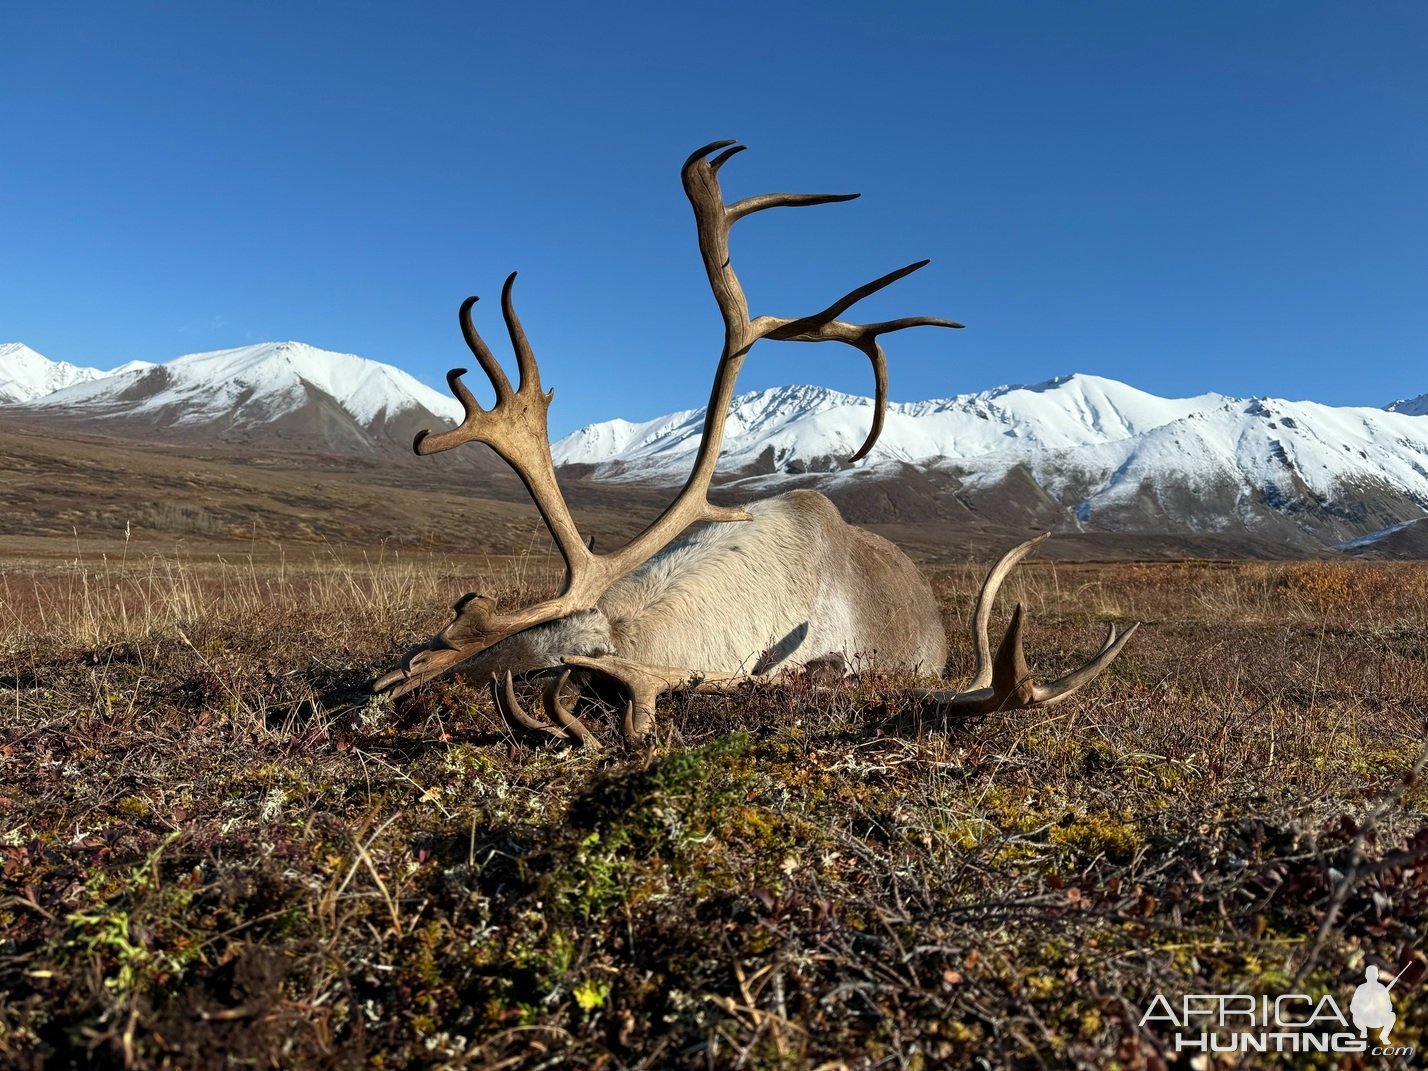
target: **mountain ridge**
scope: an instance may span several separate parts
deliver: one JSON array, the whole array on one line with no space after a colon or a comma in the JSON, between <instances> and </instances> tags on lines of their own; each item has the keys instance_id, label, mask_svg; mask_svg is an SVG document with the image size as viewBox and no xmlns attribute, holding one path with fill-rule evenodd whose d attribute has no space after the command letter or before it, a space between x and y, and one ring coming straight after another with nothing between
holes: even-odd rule
<instances>
[{"instance_id":1,"label":"mountain ridge","mask_svg":"<svg viewBox=\"0 0 1428 1071\"><path fill-rule=\"evenodd\" d=\"M855 467L844 460L859 446L872 419L871 400L811 387L777 388L737 396L731 405L720 468L727 486L768 493L790 486L817 486L850 510L880 480L930 479L923 500L952 499L983 513L1020 509L1025 523L1097 531L1179 530L1263 537L1309 546L1337 546L1428 514L1428 419L1401 412L1209 393L1185 399L1164 399L1113 380L1078 373L1048 381L915 403L890 403L879 446ZM686 477L704 420L702 408L634 424L594 425L561 439L552 449L558 463L577 465L597 478L675 485Z\"/></svg>"},{"instance_id":2,"label":"mountain ridge","mask_svg":"<svg viewBox=\"0 0 1428 1071\"><path fill-rule=\"evenodd\" d=\"M1362 539L1428 517L1428 413L1428 395L1377 409L1207 393L1187 398L1163 398L1111 379L1081 373L926 401L889 404L883 433L872 455L853 467L846 460L864 440L872 420L872 400L806 384L739 394L730 406L719 470L722 488L744 499L794 486L816 486L835 499L849 516L867 523L973 520L1099 532L1187 531L1365 553L1404 541ZM152 442L218 445L243 453L271 449L412 460L408 443L417 430L455 424L463 416L459 403L390 365L290 341L187 354L163 364L132 362L107 374L48 360L16 343L0 351L23 356L23 379L32 395L53 382L66 385L7 405L10 411ZM570 479L592 477L610 484L676 485L686 478L702 433L703 409L694 407L644 421L612 420L585 426L552 444L553 458ZM495 470L496 456L485 448L460 451L437 462Z\"/></svg>"},{"instance_id":3,"label":"mountain ridge","mask_svg":"<svg viewBox=\"0 0 1428 1071\"><path fill-rule=\"evenodd\" d=\"M0 404L12 404L33 401L61 389L86 380L100 378L108 374L97 369L79 366L63 361L52 361L21 342L0 343Z\"/></svg>"},{"instance_id":4,"label":"mountain ridge","mask_svg":"<svg viewBox=\"0 0 1428 1071\"><path fill-rule=\"evenodd\" d=\"M1409 399L1399 399L1383 407L1386 411L1401 413L1408 415L1428 415L1428 392Z\"/></svg>"},{"instance_id":5,"label":"mountain ridge","mask_svg":"<svg viewBox=\"0 0 1428 1071\"><path fill-rule=\"evenodd\" d=\"M461 408L456 399L435 391L399 368L355 355L329 351L298 342L272 342L183 355L161 364L133 361L111 372L83 376L50 393L20 403L23 408L62 420L98 420L116 432L182 439L207 438L241 445L274 438L298 446L347 453L389 448L394 442L409 442L417 430L460 418Z\"/></svg>"}]
</instances>

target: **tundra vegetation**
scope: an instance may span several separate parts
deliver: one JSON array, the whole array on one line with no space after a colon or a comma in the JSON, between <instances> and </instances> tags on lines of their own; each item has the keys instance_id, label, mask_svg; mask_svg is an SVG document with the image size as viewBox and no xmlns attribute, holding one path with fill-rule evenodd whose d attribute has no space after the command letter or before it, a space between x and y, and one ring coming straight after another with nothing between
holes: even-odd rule
<instances>
[{"instance_id":1,"label":"tundra vegetation","mask_svg":"<svg viewBox=\"0 0 1428 1071\"><path fill-rule=\"evenodd\" d=\"M1026 603L1036 668L1053 676L1084 662L1106 621L1146 622L1111 671L1056 708L933 720L903 701L905 680L860 676L816 683L796 676L731 694L667 696L646 744L594 751L512 738L481 681L452 675L393 701L355 698L393 656L441 623L433 608L474 587L521 606L555 586L559 563L542 558L492 563L456 558L207 561L178 552L45 562L8 559L0 580L0 1059L4 1067L900 1068L1033 1066L1155 1068L1186 1061L1142 1014L1155 993L1300 991L1345 1002L1370 962L1397 973L1395 1045L1425 1045L1423 919L1428 916L1428 795L1421 770L1428 685L1428 564L1317 563L1025 564L1006 582L997 612ZM971 672L964 625L986 567L930 568L957 671Z\"/></svg>"}]
</instances>

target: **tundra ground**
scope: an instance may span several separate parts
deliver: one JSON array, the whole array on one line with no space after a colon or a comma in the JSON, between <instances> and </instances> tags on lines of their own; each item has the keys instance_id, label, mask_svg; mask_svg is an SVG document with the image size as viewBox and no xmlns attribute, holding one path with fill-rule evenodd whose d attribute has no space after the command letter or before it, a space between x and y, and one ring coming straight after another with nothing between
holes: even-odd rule
<instances>
[{"instance_id":1,"label":"tundra ground","mask_svg":"<svg viewBox=\"0 0 1428 1071\"><path fill-rule=\"evenodd\" d=\"M1003 590L1002 616L1017 599L1030 611L1029 657L1048 676L1079 663L1110 621L1147 623L1111 671L1082 694L1054 708L948 724L920 716L886 677L857 678L830 692L798 679L729 696L664 702L652 746L595 753L514 741L494 713L481 681L450 679L390 705L360 700L362 685L446 620L440 608L471 587L519 599L551 582L548 565L520 559L482 564L430 557L365 561L358 553L316 562L202 562L173 555L9 564L0 582L0 1067L884 1068L1189 1066L1164 1023L1141 1023L1155 994L1301 992L1347 1004L1368 963L1396 975L1394 1046L1428 1045L1423 936L1428 909L1428 793L1422 768L1428 688L1428 565L1214 563L1023 566ZM959 673L971 669L964 624L982 567L934 570ZM1394 1067L1392 1057L1297 1057L1293 1065Z\"/></svg>"}]
</instances>

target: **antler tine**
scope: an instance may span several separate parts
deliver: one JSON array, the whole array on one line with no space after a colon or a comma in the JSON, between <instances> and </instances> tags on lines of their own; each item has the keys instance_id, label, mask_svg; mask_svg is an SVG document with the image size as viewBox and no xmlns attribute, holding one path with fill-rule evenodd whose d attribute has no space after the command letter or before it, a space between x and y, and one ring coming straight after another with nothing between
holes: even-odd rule
<instances>
[{"instance_id":1,"label":"antler tine","mask_svg":"<svg viewBox=\"0 0 1428 1071\"><path fill-rule=\"evenodd\" d=\"M464 368L449 369L445 377L449 388L462 405L464 413L461 427L468 427L485 412L469 389L460 378L468 371ZM431 444L423 445L431 434L428 429L423 429L416 434L413 443L414 452L420 455L432 453L445 448Z\"/></svg>"},{"instance_id":2,"label":"antler tine","mask_svg":"<svg viewBox=\"0 0 1428 1071\"><path fill-rule=\"evenodd\" d=\"M589 671L604 677L623 687L626 693L625 733L627 740L634 742L646 736L651 728L658 697L670 691L685 690L706 694L732 692L760 678L743 673L709 673L683 668L643 664L612 655L592 656L566 656L561 659L565 665Z\"/></svg>"},{"instance_id":3,"label":"antler tine","mask_svg":"<svg viewBox=\"0 0 1428 1071\"><path fill-rule=\"evenodd\" d=\"M569 739L568 734L561 728L554 725L542 723L530 715L519 701L515 693L512 675L508 670L502 682L493 674L490 684L492 700L503 719L511 728L542 733L561 739Z\"/></svg>"},{"instance_id":4,"label":"antler tine","mask_svg":"<svg viewBox=\"0 0 1428 1071\"><path fill-rule=\"evenodd\" d=\"M541 387L538 364L514 308L512 293L517 273L512 271L504 283L501 297L502 311L514 353L516 354L519 377L518 391L529 388L540 393ZM547 402L553 399L554 389L544 392Z\"/></svg>"},{"instance_id":5,"label":"antler tine","mask_svg":"<svg viewBox=\"0 0 1428 1071\"><path fill-rule=\"evenodd\" d=\"M923 259L890 272L851 291L820 312L807 317L791 320L782 320L772 317L760 317L754 325L762 337L792 339L799 335L808 333L825 324L835 320L843 312L866 297L919 270L930 263L930 259Z\"/></svg>"},{"instance_id":6,"label":"antler tine","mask_svg":"<svg viewBox=\"0 0 1428 1071\"><path fill-rule=\"evenodd\" d=\"M869 358L874 373L875 387L873 421L864 443L848 460L855 464L869 453L879 439L884 423L888 400L888 372L885 354L877 340L879 335L915 326L964 327L960 323L936 317L910 317L864 325L845 323L836 319L839 314L859 301L927 265L930 260L923 260L889 273L852 291L821 312L796 320L783 320L772 317L761 317L753 323L762 337L783 341L811 342L840 341L857 348Z\"/></svg>"},{"instance_id":7,"label":"antler tine","mask_svg":"<svg viewBox=\"0 0 1428 1071\"><path fill-rule=\"evenodd\" d=\"M985 577L974 607L971 623L971 631L976 657L975 674L968 688L977 689L985 687L992 683L993 669L988 632L989 619L996 596L1007 575L1030 553L1051 537L1049 531L1013 547L999 559Z\"/></svg>"},{"instance_id":8,"label":"antler tine","mask_svg":"<svg viewBox=\"0 0 1428 1071\"><path fill-rule=\"evenodd\" d=\"M1139 626L1138 621L1119 634L1113 622L1109 625L1106 639L1096 653L1080 667L1046 685L1034 684L1025 656L1023 640L1024 611L1021 604L1017 604L997 652L992 673L990 690L994 694L998 710L1050 705L1066 698L1097 677L1117 656Z\"/></svg>"},{"instance_id":9,"label":"antler tine","mask_svg":"<svg viewBox=\"0 0 1428 1071\"><path fill-rule=\"evenodd\" d=\"M571 677L571 670L564 670L559 677L548 681L542 695L546 713L553 723L561 727L587 747L593 750L602 750L603 746L599 740L561 699L560 695Z\"/></svg>"},{"instance_id":10,"label":"antler tine","mask_svg":"<svg viewBox=\"0 0 1428 1071\"><path fill-rule=\"evenodd\" d=\"M506 374L473 324L471 312L477 298L468 298L460 307L459 318L464 338L490 380L498 398L490 411L483 409L460 378L466 370L457 368L448 373L447 381L466 413L459 427L435 435L424 430L414 440L414 450L421 456L443 451L473 440L490 445L517 472L540 512L567 566L566 591L588 580L592 555L575 525L556 480L545 415L554 391L542 392L537 361L514 308L513 291L515 272L505 280L501 299L502 311L519 370L519 388L513 390ZM510 632L584 606L547 603L509 619L493 620L481 635L487 639L510 624Z\"/></svg>"},{"instance_id":11,"label":"antler tine","mask_svg":"<svg viewBox=\"0 0 1428 1071\"><path fill-rule=\"evenodd\" d=\"M728 160L739 153L746 150L747 146L726 141L719 144L732 145L720 154L710 162L710 167L713 172L717 173ZM707 155L707 152L702 151L695 154L696 157Z\"/></svg>"},{"instance_id":12,"label":"antler tine","mask_svg":"<svg viewBox=\"0 0 1428 1071\"><path fill-rule=\"evenodd\" d=\"M959 329L964 328L964 324L943 318L926 316L909 316L865 325L861 325L864 333L872 337L913 327L930 326Z\"/></svg>"},{"instance_id":13,"label":"antler tine","mask_svg":"<svg viewBox=\"0 0 1428 1071\"><path fill-rule=\"evenodd\" d=\"M492 676L491 687L493 701L503 718L511 728L539 733L565 740L574 739L592 750L602 750L603 746L598 739L560 699L560 694L572 675L567 669L559 676L548 681L543 691L543 706L550 722L544 723L531 716L521 704L515 693L512 674L508 671L501 682Z\"/></svg>"},{"instance_id":14,"label":"antler tine","mask_svg":"<svg viewBox=\"0 0 1428 1071\"><path fill-rule=\"evenodd\" d=\"M480 438L479 421L488 414L461 379L468 371L464 368L455 368L448 371L446 378L449 388L463 406L464 416L459 427L443 433L433 434L426 428L418 432L413 441L414 452L423 456L446 450L471 440ZM490 349L475 328L471 311L480 298L473 295L462 301L458 315L463 337L495 390L497 407L512 400L514 396L508 377ZM507 291L512 280L507 279ZM503 290L503 305L507 295Z\"/></svg>"},{"instance_id":15,"label":"antler tine","mask_svg":"<svg viewBox=\"0 0 1428 1071\"><path fill-rule=\"evenodd\" d=\"M1113 624L1109 626L1107 639L1097 653L1079 668L1045 686L1033 685L1033 702L1037 705L1049 705L1069 696L1094 679L1117 657L1122 649L1139 627L1138 621L1119 634Z\"/></svg>"},{"instance_id":16,"label":"antler tine","mask_svg":"<svg viewBox=\"0 0 1428 1071\"><path fill-rule=\"evenodd\" d=\"M883 429L888 399L888 369L885 355L875 336L870 336L855 345L870 359L874 374L875 389L873 417L869 432L860 448L849 459L849 464L856 463L870 452L878 440Z\"/></svg>"},{"instance_id":17,"label":"antler tine","mask_svg":"<svg viewBox=\"0 0 1428 1071\"><path fill-rule=\"evenodd\" d=\"M928 264L926 260L905 266L855 289L822 311L809 316L790 318L763 316L750 320L746 298L729 259L728 237L734 223L752 213L775 207L799 207L841 202L856 198L858 194L815 194L773 193L754 196L725 205L717 176L718 169L743 147L726 140L703 146L686 160L682 173L686 192L695 210L701 252L709 279L726 326L726 345L706 418L706 440L713 439L715 455L722 436L722 422L711 424L717 403L722 414L732 400L734 379L749 348L760 339L809 342L836 341L851 345L865 353L872 362L876 384L874 414L870 434L850 461L860 460L870 452L882 431L887 403L885 356L875 340L881 334L921 326L961 328L963 324L934 317L908 317L871 324L844 323L836 318L857 302ZM725 150L709 161L709 154L721 149ZM696 469L704 455L702 442Z\"/></svg>"},{"instance_id":18,"label":"antler tine","mask_svg":"<svg viewBox=\"0 0 1428 1071\"><path fill-rule=\"evenodd\" d=\"M857 193L841 194L817 194L771 193L744 199L726 207L727 218L731 224L755 212L777 207L802 207L833 203L839 203L857 199L862 195Z\"/></svg>"},{"instance_id":19,"label":"antler tine","mask_svg":"<svg viewBox=\"0 0 1428 1071\"><path fill-rule=\"evenodd\" d=\"M1022 628L1024 609L1022 603L1016 603L992 664L989 709L1018 709L1032 704L1034 687L1031 680L1031 673L1025 657Z\"/></svg>"},{"instance_id":20,"label":"antler tine","mask_svg":"<svg viewBox=\"0 0 1428 1071\"><path fill-rule=\"evenodd\" d=\"M472 311L479 298L471 295L462 304L459 311L459 319L463 336L469 348L492 384L497 396L498 402L508 400L513 393L509 380L500 364L474 326ZM508 279L505 287L509 288L512 279ZM506 296L503 290L503 303Z\"/></svg>"}]
</instances>

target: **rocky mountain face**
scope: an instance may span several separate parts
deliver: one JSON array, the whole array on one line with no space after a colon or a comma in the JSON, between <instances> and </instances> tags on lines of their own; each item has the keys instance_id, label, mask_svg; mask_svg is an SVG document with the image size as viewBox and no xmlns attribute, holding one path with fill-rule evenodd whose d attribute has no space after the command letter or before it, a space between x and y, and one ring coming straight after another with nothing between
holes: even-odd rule
<instances>
[{"instance_id":1,"label":"rocky mountain face","mask_svg":"<svg viewBox=\"0 0 1428 1071\"><path fill-rule=\"evenodd\" d=\"M1414 398L1395 401L1384 407L1387 411L1401 413L1407 415L1428 415L1428 394L1423 394Z\"/></svg>"}]
</instances>

